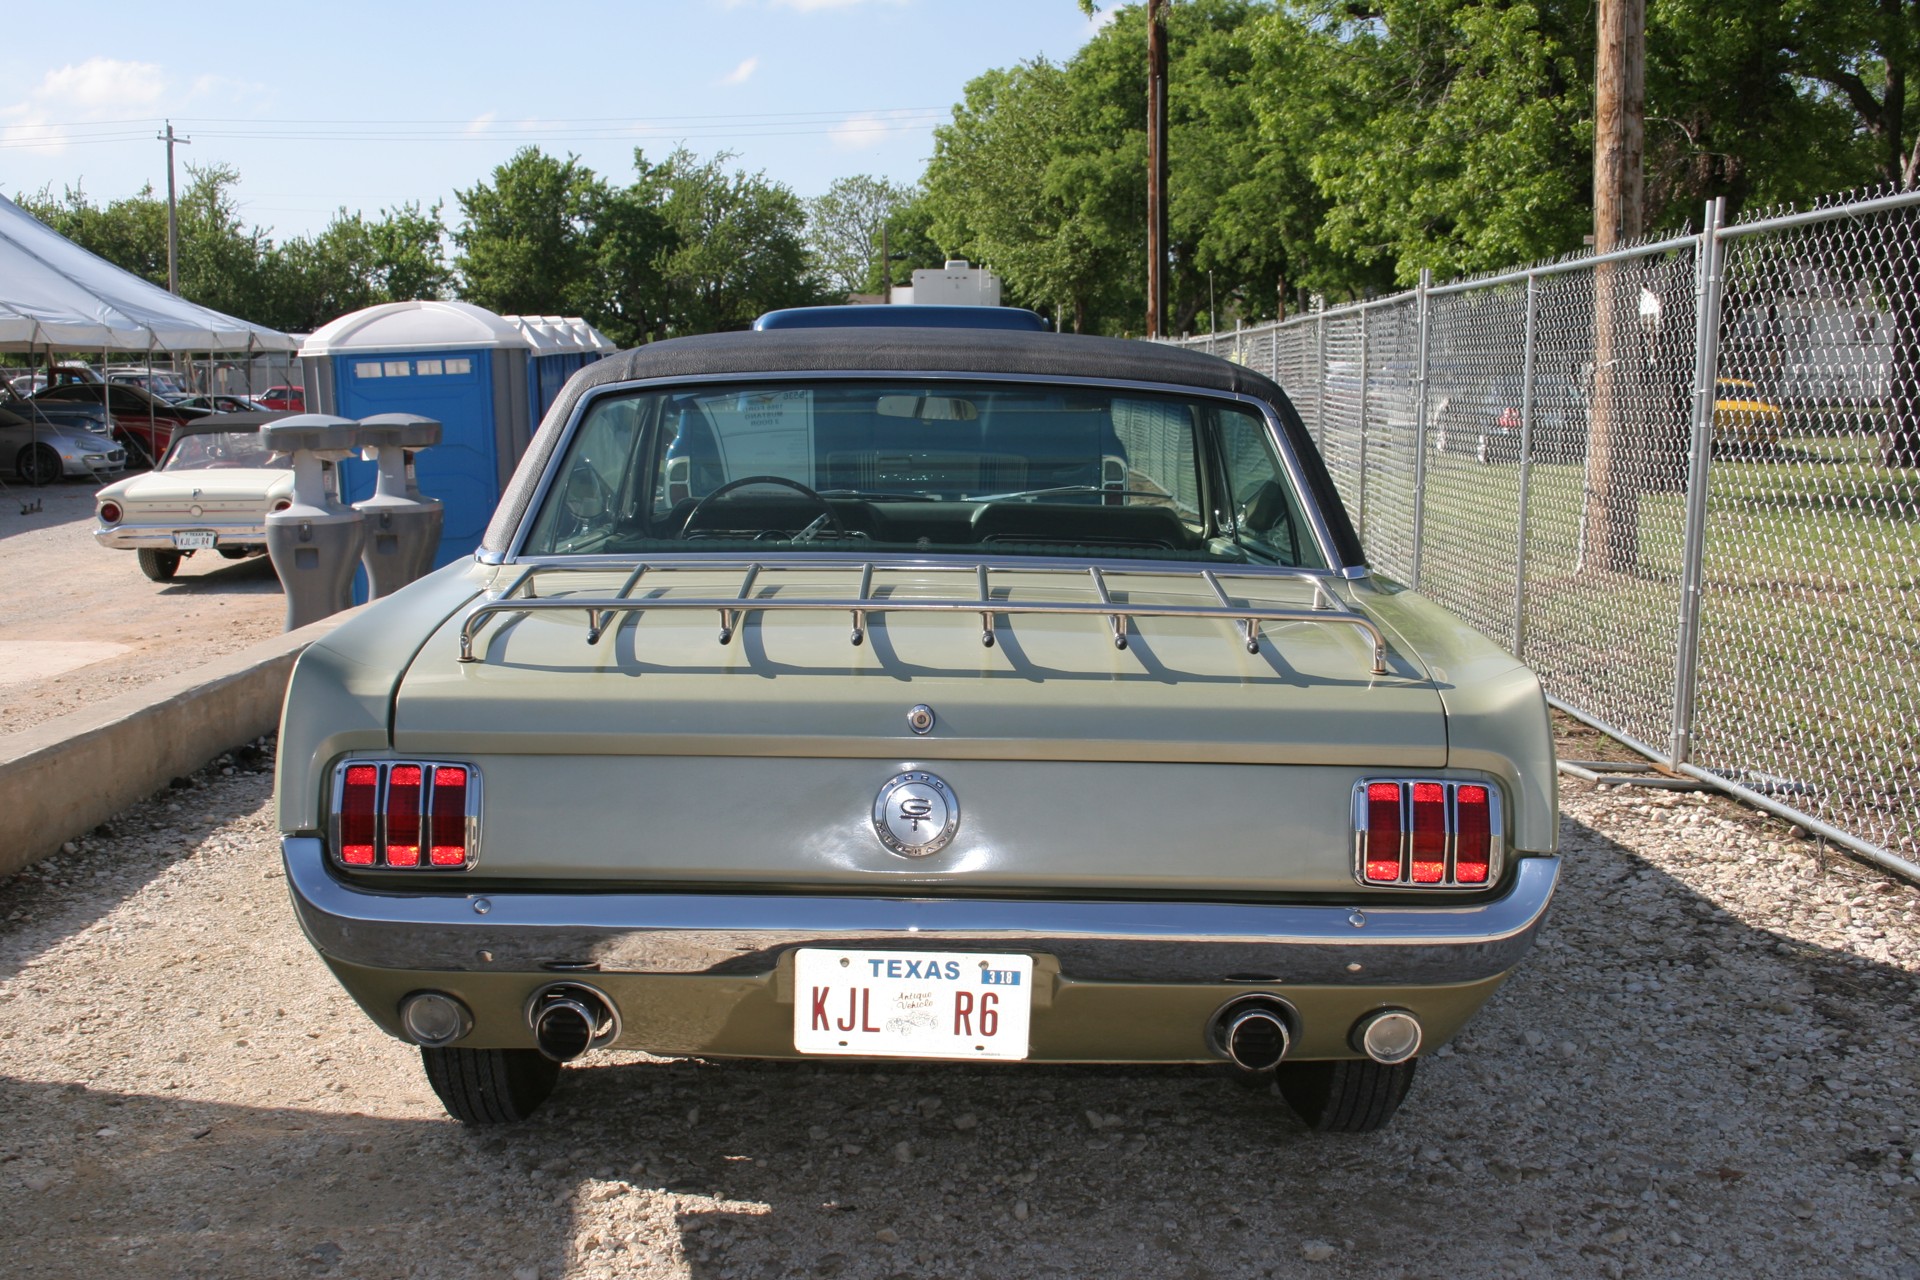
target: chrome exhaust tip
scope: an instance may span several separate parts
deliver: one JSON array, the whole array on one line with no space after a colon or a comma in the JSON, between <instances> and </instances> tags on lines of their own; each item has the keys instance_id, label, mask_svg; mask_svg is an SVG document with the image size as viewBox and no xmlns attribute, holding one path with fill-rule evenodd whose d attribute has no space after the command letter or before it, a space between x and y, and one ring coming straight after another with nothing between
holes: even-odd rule
<instances>
[{"instance_id":1,"label":"chrome exhaust tip","mask_svg":"<svg viewBox=\"0 0 1920 1280\"><path fill-rule=\"evenodd\" d=\"M1279 1001L1255 997L1233 1002L1217 1013L1213 1026L1213 1037L1217 1046L1233 1064L1243 1072L1261 1074L1274 1071L1289 1050L1292 1036L1289 1023L1290 1010Z\"/></svg>"},{"instance_id":2,"label":"chrome exhaust tip","mask_svg":"<svg viewBox=\"0 0 1920 1280\"><path fill-rule=\"evenodd\" d=\"M556 984L537 993L529 1004L528 1015L538 1051L553 1062L566 1063L580 1056L590 1049L612 1043L619 1035L619 1021L612 1003L595 989L577 984Z\"/></svg>"},{"instance_id":3,"label":"chrome exhaust tip","mask_svg":"<svg viewBox=\"0 0 1920 1280\"><path fill-rule=\"evenodd\" d=\"M1354 1048L1366 1054L1371 1060L1384 1065L1394 1065L1411 1059L1418 1053L1423 1041L1423 1027L1415 1015L1403 1009L1385 1009L1371 1013L1356 1023L1350 1038Z\"/></svg>"}]
</instances>

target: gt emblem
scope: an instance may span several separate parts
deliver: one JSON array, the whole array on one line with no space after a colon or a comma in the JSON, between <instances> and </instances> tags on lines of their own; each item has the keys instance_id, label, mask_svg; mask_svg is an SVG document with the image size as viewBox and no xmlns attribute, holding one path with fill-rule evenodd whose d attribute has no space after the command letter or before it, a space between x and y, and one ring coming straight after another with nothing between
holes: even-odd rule
<instances>
[{"instance_id":1,"label":"gt emblem","mask_svg":"<svg viewBox=\"0 0 1920 1280\"><path fill-rule=\"evenodd\" d=\"M912 771L896 775L882 787L874 803L872 813L873 826L880 841L889 851L904 857L924 857L945 848L957 831L960 814L957 798L945 781L930 773Z\"/></svg>"}]
</instances>

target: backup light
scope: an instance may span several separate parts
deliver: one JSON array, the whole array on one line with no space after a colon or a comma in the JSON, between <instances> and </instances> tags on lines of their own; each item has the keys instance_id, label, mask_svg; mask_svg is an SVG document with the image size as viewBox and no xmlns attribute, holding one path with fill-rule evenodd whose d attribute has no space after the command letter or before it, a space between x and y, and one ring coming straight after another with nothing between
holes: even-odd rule
<instances>
[{"instance_id":1,"label":"backup light","mask_svg":"<svg viewBox=\"0 0 1920 1280\"><path fill-rule=\"evenodd\" d=\"M1358 783L1354 789L1355 875L1359 883L1376 886L1453 889L1480 889L1498 879L1504 835L1497 792L1486 784L1419 779L1371 780Z\"/></svg>"},{"instance_id":2,"label":"backup light","mask_svg":"<svg viewBox=\"0 0 1920 1280\"><path fill-rule=\"evenodd\" d=\"M331 828L335 861L348 868L385 870L464 870L474 865L477 855L480 774L466 764L402 761L347 761L336 767Z\"/></svg>"}]
</instances>

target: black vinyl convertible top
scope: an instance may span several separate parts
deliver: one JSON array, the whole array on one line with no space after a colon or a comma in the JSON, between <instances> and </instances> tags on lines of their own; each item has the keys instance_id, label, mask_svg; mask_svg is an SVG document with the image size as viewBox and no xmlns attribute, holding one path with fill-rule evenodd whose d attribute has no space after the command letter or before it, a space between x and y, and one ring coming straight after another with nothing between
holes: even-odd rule
<instances>
[{"instance_id":1,"label":"black vinyl convertible top","mask_svg":"<svg viewBox=\"0 0 1920 1280\"><path fill-rule=\"evenodd\" d=\"M482 551L504 552L525 515L536 485L580 399L598 385L653 379L696 379L772 373L989 373L1018 379L1080 378L1142 382L1246 395L1271 405L1282 422L1345 566L1365 563L1358 540L1318 452L1294 408L1278 384L1244 366L1170 345L1080 335L943 328L849 327L716 333L662 341L616 354L574 373L549 411L509 483L480 547Z\"/></svg>"}]
</instances>

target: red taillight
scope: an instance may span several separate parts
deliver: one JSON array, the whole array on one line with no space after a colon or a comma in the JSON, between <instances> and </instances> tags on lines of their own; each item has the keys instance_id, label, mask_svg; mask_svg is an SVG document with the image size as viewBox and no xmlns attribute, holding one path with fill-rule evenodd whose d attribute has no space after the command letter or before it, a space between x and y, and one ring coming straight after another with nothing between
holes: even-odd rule
<instances>
[{"instance_id":1,"label":"red taillight","mask_svg":"<svg viewBox=\"0 0 1920 1280\"><path fill-rule=\"evenodd\" d=\"M473 866L479 775L471 766L413 762L347 761L336 772L339 799L334 824L336 856L340 864L356 868L415 870L432 868L462 870Z\"/></svg>"},{"instance_id":2,"label":"red taillight","mask_svg":"<svg viewBox=\"0 0 1920 1280\"><path fill-rule=\"evenodd\" d=\"M392 767L389 773L386 802L386 866L405 868L417 867L420 862L423 788L421 766L401 763Z\"/></svg>"},{"instance_id":3,"label":"red taillight","mask_svg":"<svg viewBox=\"0 0 1920 1280\"><path fill-rule=\"evenodd\" d=\"M1362 884L1411 888L1478 888L1490 885L1500 873L1502 826L1498 797L1489 785L1424 779L1374 780L1357 785L1354 797L1357 838L1356 877Z\"/></svg>"},{"instance_id":4,"label":"red taillight","mask_svg":"<svg viewBox=\"0 0 1920 1280\"><path fill-rule=\"evenodd\" d=\"M467 860L468 823L467 818L468 788L468 771L459 767L439 767L434 770L432 833L430 857L434 866L462 866Z\"/></svg>"},{"instance_id":5,"label":"red taillight","mask_svg":"<svg viewBox=\"0 0 1920 1280\"><path fill-rule=\"evenodd\" d=\"M1413 817L1411 878L1415 883L1426 884L1440 883L1444 879L1447 835L1445 786L1435 782L1416 782L1413 786Z\"/></svg>"},{"instance_id":6,"label":"red taillight","mask_svg":"<svg viewBox=\"0 0 1920 1280\"><path fill-rule=\"evenodd\" d=\"M1485 884L1489 881L1492 855L1492 827L1489 791L1485 786L1464 785L1458 788L1456 797L1457 827L1456 879L1463 884Z\"/></svg>"},{"instance_id":7,"label":"red taillight","mask_svg":"<svg viewBox=\"0 0 1920 1280\"><path fill-rule=\"evenodd\" d=\"M271 509L275 512L284 511L290 509L292 505L291 499L286 498L282 498L275 501Z\"/></svg>"},{"instance_id":8,"label":"red taillight","mask_svg":"<svg viewBox=\"0 0 1920 1280\"><path fill-rule=\"evenodd\" d=\"M116 503L109 501L101 503L98 514L101 520L107 524L115 524L121 520L123 512L120 506Z\"/></svg>"},{"instance_id":9,"label":"red taillight","mask_svg":"<svg viewBox=\"0 0 1920 1280\"><path fill-rule=\"evenodd\" d=\"M374 864L377 820L376 806L378 771L373 765L357 765L346 768L341 802L340 825L340 857L345 864L356 866L369 866Z\"/></svg>"},{"instance_id":10,"label":"red taillight","mask_svg":"<svg viewBox=\"0 0 1920 1280\"><path fill-rule=\"evenodd\" d=\"M1401 789L1398 783L1377 782L1368 785L1366 806L1367 816L1364 857L1365 877L1368 881L1391 883L1401 878Z\"/></svg>"}]
</instances>

